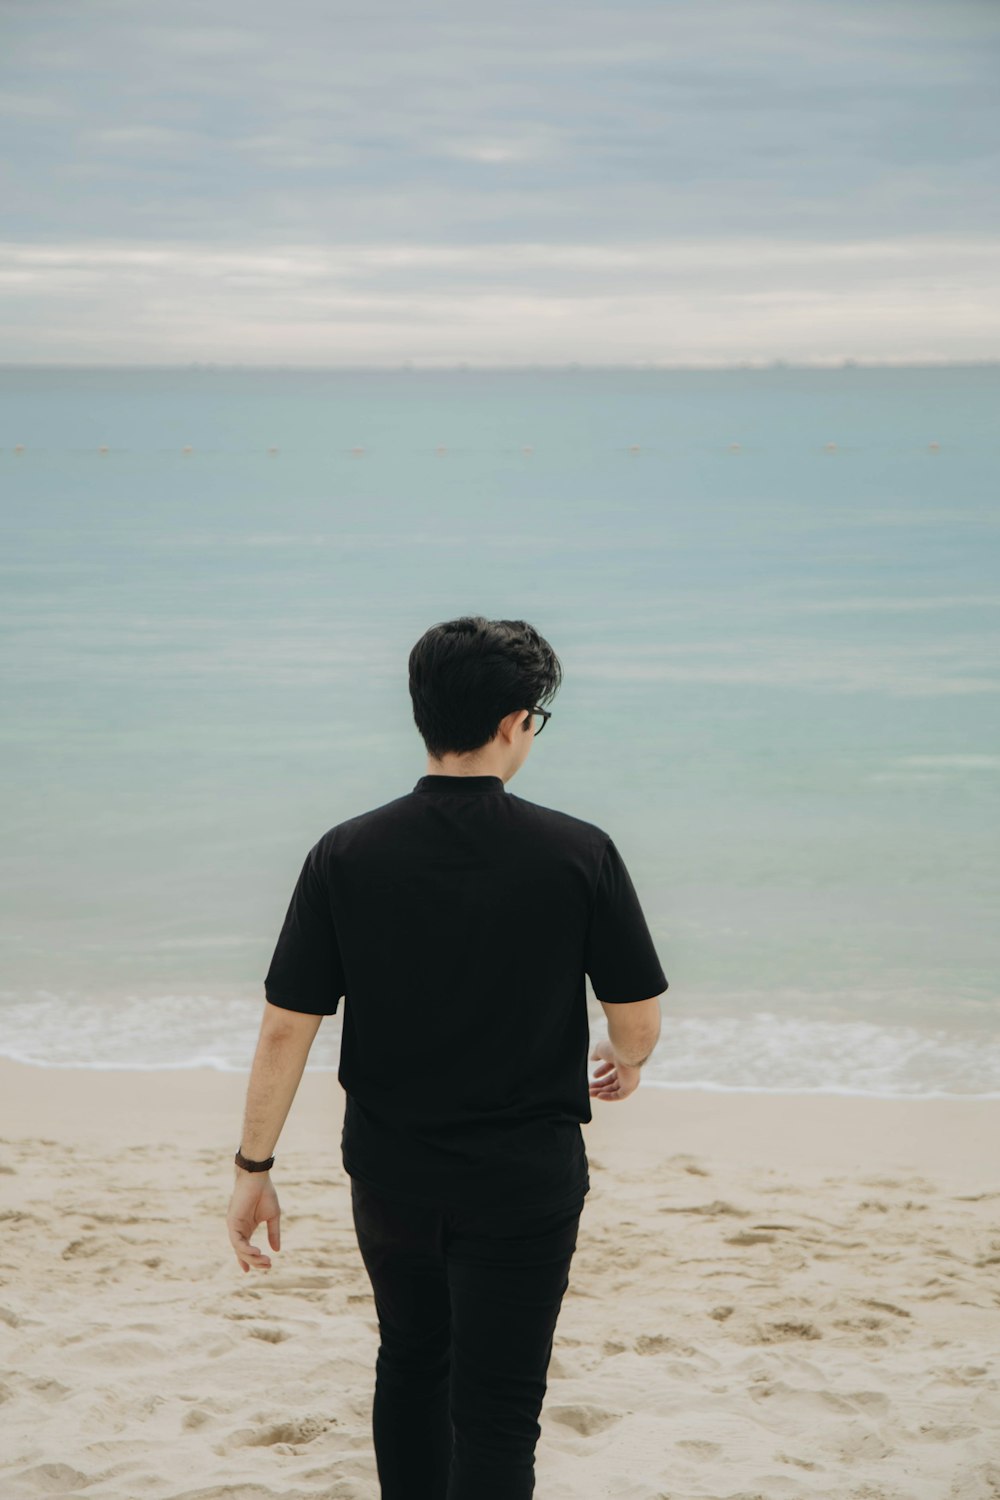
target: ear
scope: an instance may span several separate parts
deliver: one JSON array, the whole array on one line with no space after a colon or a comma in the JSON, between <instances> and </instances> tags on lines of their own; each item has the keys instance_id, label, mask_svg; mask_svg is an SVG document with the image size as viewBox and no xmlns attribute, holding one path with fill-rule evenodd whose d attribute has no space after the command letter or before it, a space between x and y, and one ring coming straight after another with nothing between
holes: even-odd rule
<instances>
[{"instance_id":1,"label":"ear","mask_svg":"<svg viewBox=\"0 0 1000 1500\"><path fill-rule=\"evenodd\" d=\"M512 745L516 742L515 737L524 732L529 724L530 716L528 709L520 709L510 712L500 723L500 730Z\"/></svg>"}]
</instances>

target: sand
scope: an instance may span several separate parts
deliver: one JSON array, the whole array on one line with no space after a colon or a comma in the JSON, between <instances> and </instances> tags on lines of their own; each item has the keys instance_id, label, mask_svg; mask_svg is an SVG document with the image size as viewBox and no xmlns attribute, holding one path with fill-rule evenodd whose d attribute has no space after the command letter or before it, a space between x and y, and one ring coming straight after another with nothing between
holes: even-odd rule
<instances>
[{"instance_id":1,"label":"sand","mask_svg":"<svg viewBox=\"0 0 1000 1500\"><path fill-rule=\"evenodd\" d=\"M595 1103L585 1134L593 1179L555 1341L538 1450L536 1500L834 1497L838 1500L999 1500L1000 1487L1000 1100L877 1101L866 1098L661 1090L644 1086L624 1104ZM339 1147L343 1094L334 1074L307 1071L280 1141L274 1175L283 1211L283 1248L269 1273L241 1273L224 1227L247 1076L206 1071L143 1072L45 1070L0 1062L0 1348L0 1496L7 1500L53 1495L91 1500L374 1500L379 1494L369 1425L378 1324L353 1230Z\"/></svg>"}]
</instances>

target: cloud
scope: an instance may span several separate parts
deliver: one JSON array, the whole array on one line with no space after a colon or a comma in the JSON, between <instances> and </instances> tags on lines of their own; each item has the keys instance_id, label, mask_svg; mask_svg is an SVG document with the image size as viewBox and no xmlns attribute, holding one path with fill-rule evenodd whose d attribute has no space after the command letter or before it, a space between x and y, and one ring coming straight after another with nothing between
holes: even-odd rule
<instances>
[{"instance_id":1,"label":"cloud","mask_svg":"<svg viewBox=\"0 0 1000 1500\"><path fill-rule=\"evenodd\" d=\"M0 310L5 358L194 358L485 361L979 358L998 355L997 293L986 263L1000 237L1000 94L1000 6L978 0L720 0L708 6L693 0L551 0L551 4L376 0L363 8L332 0L220 0L207 17L201 0L174 0L168 18L155 0L101 0L81 9L56 0L5 10L0 112L15 123L5 152L4 247Z\"/></svg>"},{"instance_id":2,"label":"cloud","mask_svg":"<svg viewBox=\"0 0 1000 1500\"><path fill-rule=\"evenodd\" d=\"M1000 346L1000 302L994 269L1000 261L1000 237L915 236L906 241L790 242L760 237L638 244L459 244L262 245L242 250L210 244L156 243L0 244L0 332L10 360L52 359L60 347L72 362L140 362L155 358L325 365L400 363L612 363L716 364L784 358L809 363L989 358Z\"/></svg>"}]
</instances>

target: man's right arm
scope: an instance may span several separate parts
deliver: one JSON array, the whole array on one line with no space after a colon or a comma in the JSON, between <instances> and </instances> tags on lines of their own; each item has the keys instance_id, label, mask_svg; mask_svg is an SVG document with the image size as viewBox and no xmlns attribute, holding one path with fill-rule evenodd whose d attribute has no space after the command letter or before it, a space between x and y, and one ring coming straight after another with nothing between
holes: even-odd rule
<instances>
[{"instance_id":1,"label":"man's right arm","mask_svg":"<svg viewBox=\"0 0 1000 1500\"><path fill-rule=\"evenodd\" d=\"M661 1022L659 996L643 1000L617 1004L600 1002L607 1018L608 1036L617 1063L629 1068L641 1068L655 1049L660 1036Z\"/></svg>"},{"instance_id":2,"label":"man's right arm","mask_svg":"<svg viewBox=\"0 0 1000 1500\"><path fill-rule=\"evenodd\" d=\"M589 1097L607 1102L619 1102L631 1096L639 1086L642 1066L655 1048L660 1032L660 1013L658 996L646 1000L605 1004L601 1001L608 1023L608 1039L595 1042L589 1057L598 1063L589 1083Z\"/></svg>"},{"instance_id":3,"label":"man's right arm","mask_svg":"<svg viewBox=\"0 0 1000 1500\"><path fill-rule=\"evenodd\" d=\"M608 1039L596 1042L589 1056L599 1064L590 1081L590 1097L611 1101L627 1098L639 1085L640 1069L655 1048L660 1034L659 996L669 987L631 879L617 846L608 837L603 853L588 924L584 966L608 1022ZM652 998L632 999L644 991Z\"/></svg>"}]
</instances>

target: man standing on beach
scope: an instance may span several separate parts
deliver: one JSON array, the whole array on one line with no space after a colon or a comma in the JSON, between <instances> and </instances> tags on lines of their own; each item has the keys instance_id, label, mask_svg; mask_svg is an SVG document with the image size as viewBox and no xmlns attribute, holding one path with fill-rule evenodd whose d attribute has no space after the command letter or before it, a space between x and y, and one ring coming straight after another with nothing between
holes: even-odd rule
<instances>
[{"instance_id":1,"label":"man standing on beach","mask_svg":"<svg viewBox=\"0 0 1000 1500\"><path fill-rule=\"evenodd\" d=\"M593 824L506 792L544 723L563 674L551 646L525 621L466 616L430 627L409 653L409 681L414 717L428 752L427 769L412 791L328 829L304 858L265 981L265 1012L251 1076L227 1227L241 1269L271 1265L250 1236L265 1221L271 1250L279 1249L279 1207L268 1169L320 1021L346 997L338 1078L346 1093L342 1148L359 1248L372 1285L380 1332L372 1421L382 1500L528 1500L534 1493L535 1450L554 1334L590 1182L581 1126L592 1118L589 1100L620 1101L632 1094L660 1032L659 999L668 986L627 869L609 834ZM607 1015L609 1036L590 1049L598 1067L588 1083L585 973Z\"/></svg>"}]
</instances>

